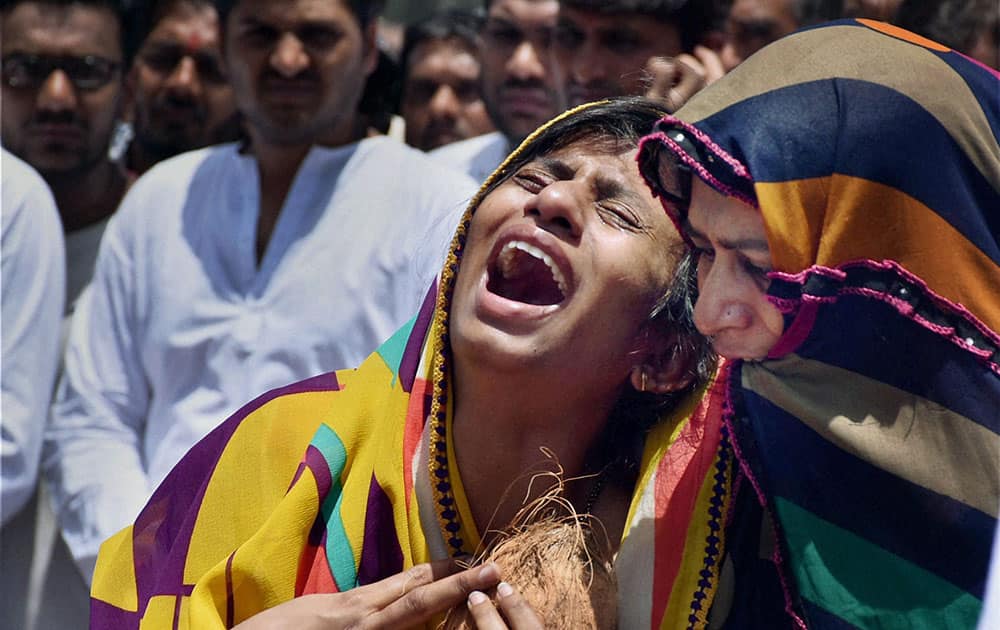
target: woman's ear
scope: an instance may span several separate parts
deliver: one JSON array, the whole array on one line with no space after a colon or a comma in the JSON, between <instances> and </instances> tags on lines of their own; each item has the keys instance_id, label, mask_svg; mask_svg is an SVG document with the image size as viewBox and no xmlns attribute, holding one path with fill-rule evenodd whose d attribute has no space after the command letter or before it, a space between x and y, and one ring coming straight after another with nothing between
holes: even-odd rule
<instances>
[{"instance_id":1,"label":"woman's ear","mask_svg":"<svg viewBox=\"0 0 1000 630\"><path fill-rule=\"evenodd\" d=\"M683 348L679 345L675 336L652 332L647 335L647 342L642 363L635 365L630 374L630 380L634 388L638 391L660 394L664 394L680 390L688 386L694 378L692 367L692 350Z\"/></svg>"}]
</instances>

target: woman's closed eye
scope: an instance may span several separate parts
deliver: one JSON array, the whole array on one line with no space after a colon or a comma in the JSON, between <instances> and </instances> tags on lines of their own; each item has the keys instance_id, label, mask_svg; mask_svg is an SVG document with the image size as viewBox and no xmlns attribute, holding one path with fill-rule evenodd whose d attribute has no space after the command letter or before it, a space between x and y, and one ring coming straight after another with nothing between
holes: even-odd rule
<instances>
[{"instance_id":1,"label":"woman's closed eye","mask_svg":"<svg viewBox=\"0 0 1000 630\"><path fill-rule=\"evenodd\" d=\"M770 279L768 275L772 270L769 266L765 267L755 263L748 257L740 255L741 263L744 270L753 280L756 285L763 290L766 290L770 283Z\"/></svg>"},{"instance_id":2,"label":"woman's closed eye","mask_svg":"<svg viewBox=\"0 0 1000 630\"><path fill-rule=\"evenodd\" d=\"M611 200L603 200L596 203L598 214L604 223L614 227L631 231L642 231L647 227L634 210L623 203Z\"/></svg>"},{"instance_id":3,"label":"woman's closed eye","mask_svg":"<svg viewBox=\"0 0 1000 630\"><path fill-rule=\"evenodd\" d=\"M513 178L515 182L527 191L533 194L538 194L553 181L552 175L533 169L521 169Z\"/></svg>"}]
</instances>

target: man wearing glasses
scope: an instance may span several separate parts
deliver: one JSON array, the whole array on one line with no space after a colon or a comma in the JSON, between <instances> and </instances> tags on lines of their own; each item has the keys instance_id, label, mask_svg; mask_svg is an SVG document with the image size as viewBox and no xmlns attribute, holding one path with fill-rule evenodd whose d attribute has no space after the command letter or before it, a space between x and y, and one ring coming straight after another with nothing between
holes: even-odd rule
<instances>
[{"instance_id":1,"label":"man wearing glasses","mask_svg":"<svg viewBox=\"0 0 1000 630\"><path fill-rule=\"evenodd\" d=\"M128 61L124 45L122 16L117 3L97 0L63 3L30 0L4 3L2 13L2 132L0 138L7 149L39 171L54 194L66 236L67 258L67 309L71 309L92 274L98 243L107 221L116 208L131 181L123 168L108 158L108 147L123 105L123 73Z\"/></svg>"}]
</instances>

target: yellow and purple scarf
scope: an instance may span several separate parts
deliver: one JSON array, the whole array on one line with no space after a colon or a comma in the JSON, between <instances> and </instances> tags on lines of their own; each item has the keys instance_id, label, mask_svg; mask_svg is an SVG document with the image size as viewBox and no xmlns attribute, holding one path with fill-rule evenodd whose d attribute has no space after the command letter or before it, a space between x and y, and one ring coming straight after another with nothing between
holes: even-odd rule
<instances>
[{"instance_id":1,"label":"yellow and purple scarf","mask_svg":"<svg viewBox=\"0 0 1000 630\"><path fill-rule=\"evenodd\" d=\"M301 595L344 591L385 578L422 562L455 554L461 548L475 549L479 541L457 474L446 481L430 477L429 456L454 461L450 443L439 443L435 427L450 423L447 335L450 298L468 227L483 191L471 204L458 230L437 290L431 289L419 314L357 368L319 376L261 396L224 422L187 454L160 486L133 525L103 543L92 586L92 629L228 628L261 611ZM722 412L720 396L694 397L685 407L662 419L647 436L640 474L617 563L624 628L703 627L713 590L703 586L719 550L716 538L729 490L731 459L720 443ZM461 514L456 529L443 528L437 514L447 508Z\"/></svg>"},{"instance_id":2,"label":"yellow and purple scarf","mask_svg":"<svg viewBox=\"0 0 1000 630\"><path fill-rule=\"evenodd\" d=\"M815 628L974 628L981 604L1000 498L1000 202L1000 78L996 72L952 50L886 24L861 20L840 22L796 33L767 47L657 126L641 147L640 164L654 192L661 194L655 154L666 149L711 187L758 207L763 217L774 268L768 297L785 315L785 333L766 361L736 363L728 377L726 427L744 481L778 542L771 556L783 583L787 625ZM752 605L737 598L735 626L753 628ZM681 229L684 209L665 201L665 206ZM745 571L735 590L752 589L752 571ZM675 142L677 131L692 139L695 153Z\"/></svg>"}]
</instances>

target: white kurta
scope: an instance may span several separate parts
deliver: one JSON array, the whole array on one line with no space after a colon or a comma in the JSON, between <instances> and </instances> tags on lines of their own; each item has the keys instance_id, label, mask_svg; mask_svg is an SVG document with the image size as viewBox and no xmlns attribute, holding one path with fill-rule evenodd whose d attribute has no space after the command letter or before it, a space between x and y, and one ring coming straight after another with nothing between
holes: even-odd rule
<instances>
[{"instance_id":1,"label":"white kurta","mask_svg":"<svg viewBox=\"0 0 1000 630\"><path fill-rule=\"evenodd\" d=\"M459 218L477 186L470 179L389 138L374 138L339 148L313 148L299 169L259 266L254 245L260 204L257 162L230 145L191 152L159 164L135 183L105 232L92 286L81 300L72 324L64 375L59 385L44 461L64 535L82 571L89 577L100 542L133 520L157 484L192 445L243 404L268 390L323 372L356 365L416 313L440 265Z\"/></svg>"},{"instance_id":2,"label":"white kurta","mask_svg":"<svg viewBox=\"0 0 1000 630\"><path fill-rule=\"evenodd\" d=\"M65 298L65 266L62 227L53 197L41 176L19 159L3 149L0 164L2 172L2 235L0 239L0 352L0 426L2 430L2 462L0 468L0 523L5 524L21 509L34 492L43 433L59 361L60 326Z\"/></svg>"},{"instance_id":3,"label":"white kurta","mask_svg":"<svg viewBox=\"0 0 1000 630\"><path fill-rule=\"evenodd\" d=\"M468 174L476 181L483 182L503 161L510 151L508 140L501 132L493 132L465 140L445 145L432 151L428 154L438 161Z\"/></svg>"}]
</instances>

